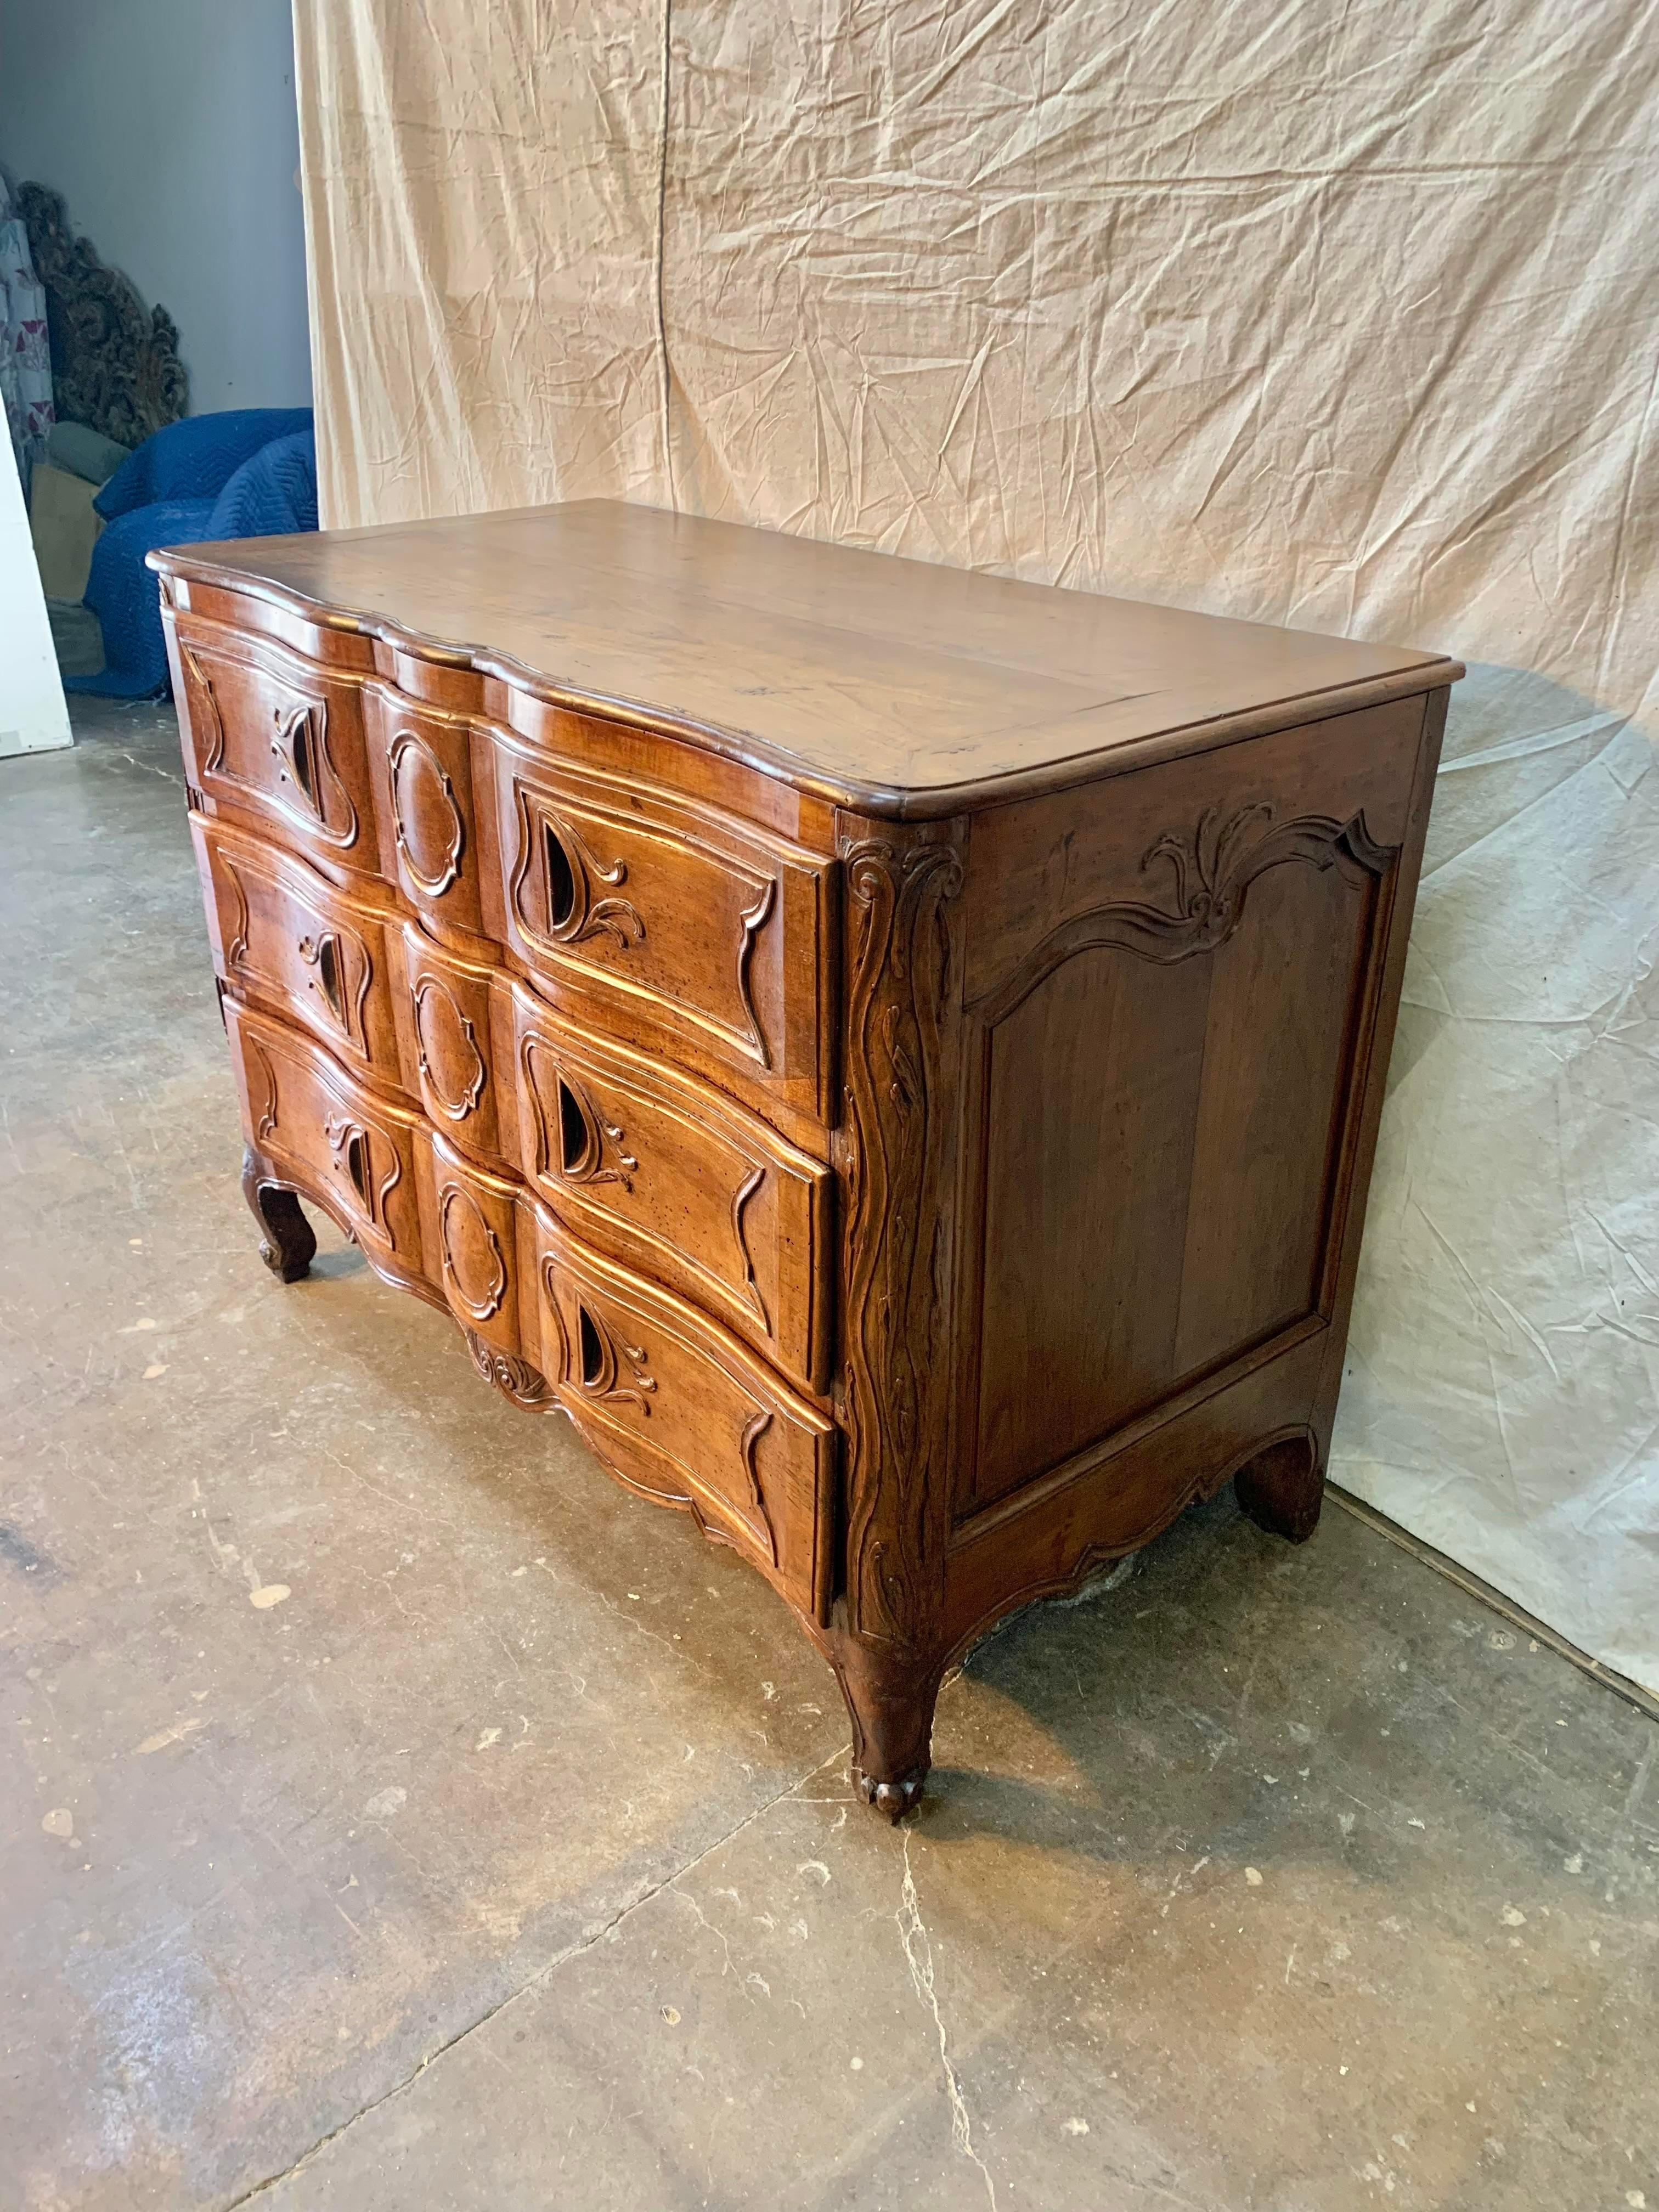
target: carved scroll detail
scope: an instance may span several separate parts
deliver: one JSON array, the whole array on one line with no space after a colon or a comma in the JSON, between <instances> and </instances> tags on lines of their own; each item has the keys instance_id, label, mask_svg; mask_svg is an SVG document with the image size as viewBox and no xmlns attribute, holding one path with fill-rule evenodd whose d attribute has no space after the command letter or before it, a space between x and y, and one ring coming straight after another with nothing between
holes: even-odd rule
<instances>
[{"instance_id":1,"label":"carved scroll detail","mask_svg":"<svg viewBox=\"0 0 1659 2212\"><path fill-rule=\"evenodd\" d=\"M744 1212L749 1202L765 1180L766 1168L756 1165L733 1193L731 1206L732 1227L744 1273L742 1294L764 1330L770 1335L771 1325L766 1304L756 1282L754 1267L744 1227Z\"/></svg>"},{"instance_id":2,"label":"carved scroll detail","mask_svg":"<svg viewBox=\"0 0 1659 2212\"><path fill-rule=\"evenodd\" d=\"M477 1322L488 1321L500 1310L507 1288L508 1276L499 1239L471 1192L457 1182L446 1185L439 1206L440 1239L444 1272L461 1307ZM474 1261L482 1265L485 1277L482 1282L467 1280L475 1272ZM469 1238L471 1250L458 1238L453 1219L459 1215L462 1237Z\"/></svg>"},{"instance_id":3,"label":"carved scroll detail","mask_svg":"<svg viewBox=\"0 0 1659 2212\"><path fill-rule=\"evenodd\" d=\"M776 878L768 878L753 903L740 915L742 936L737 957L737 980L739 1000L750 1030L755 1054L763 1067L769 1068L772 1064L770 1050L757 1016L750 989L750 968L756 938L771 913L776 892Z\"/></svg>"},{"instance_id":4,"label":"carved scroll detail","mask_svg":"<svg viewBox=\"0 0 1659 2212\"><path fill-rule=\"evenodd\" d=\"M432 749L420 735L404 730L395 738L388 755L388 772L395 842L406 875L417 891L434 900L442 896L458 878L465 841L465 818L456 800L452 780ZM443 849L434 856L416 852L421 842L418 827L412 831L405 810L412 810L419 791L404 787L404 763L411 758L424 773L430 805L443 817Z\"/></svg>"},{"instance_id":5,"label":"carved scroll detail","mask_svg":"<svg viewBox=\"0 0 1659 2212\"><path fill-rule=\"evenodd\" d=\"M762 1540L775 1569L779 1563L775 1533L765 1504L756 1464L756 1454L762 1437L773 1423L772 1411L762 1407L746 1422L739 1443L739 1455L749 1489L751 1514L744 1516L754 1534Z\"/></svg>"},{"instance_id":6,"label":"carved scroll detail","mask_svg":"<svg viewBox=\"0 0 1659 2212\"><path fill-rule=\"evenodd\" d=\"M264 1080L265 1094L264 1102L255 1117L254 1142L261 1145L276 1131L278 1103L276 1077L269 1056L257 1038L250 1036L246 1039L245 1060L251 1067L256 1061Z\"/></svg>"},{"instance_id":7,"label":"carved scroll detail","mask_svg":"<svg viewBox=\"0 0 1659 2212\"><path fill-rule=\"evenodd\" d=\"M1395 848L1381 846L1370 836L1361 813L1344 822L1325 816L1303 816L1273 827L1272 805L1257 801L1224 817L1220 807L1206 809L1193 832L1166 832L1150 847L1140 863L1143 872L1166 862L1174 874L1175 909L1131 901L1113 902L1068 920L1046 939L1022 975L1028 984L1075 952L1094 947L1119 947L1158 964L1168 964L1221 946L1240 924L1249 886L1273 867L1299 861L1322 870L1345 861L1373 876L1384 873L1395 858Z\"/></svg>"},{"instance_id":8,"label":"carved scroll detail","mask_svg":"<svg viewBox=\"0 0 1659 2212\"><path fill-rule=\"evenodd\" d=\"M248 898L239 870L229 858L221 854L221 863L224 875L228 878L236 902L236 918L227 945L225 957L227 969L246 974L248 970L249 936L251 922Z\"/></svg>"},{"instance_id":9,"label":"carved scroll detail","mask_svg":"<svg viewBox=\"0 0 1659 2212\"><path fill-rule=\"evenodd\" d=\"M545 1377L526 1361L496 1348L470 1328L463 1331L473 1364L479 1374L519 1406L535 1410L551 1406L555 1395Z\"/></svg>"},{"instance_id":10,"label":"carved scroll detail","mask_svg":"<svg viewBox=\"0 0 1659 2212\"><path fill-rule=\"evenodd\" d=\"M948 1405L939 1384L949 1270L947 1018L957 978L948 908L963 884L962 860L951 845L868 842L845 850L852 939L848 1017L845 1174L850 1203L843 1311L847 1317L845 1411L849 1478L847 1605L854 1633L886 1644L923 1644L935 1591L943 1580L935 1553L947 1488Z\"/></svg>"},{"instance_id":11,"label":"carved scroll detail","mask_svg":"<svg viewBox=\"0 0 1659 2212\"><path fill-rule=\"evenodd\" d=\"M206 743L204 748L203 775L210 777L221 769L225 746L225 735L222 714L213 684L194 649L180 641L179 651L192 706L199 708L205 728Z\"/></svg>"},{"instance_id":12,"label":"carved scroll detail","mask_svg":"<svg viewBox=\"0 0 1659 2212\"><path fill-rule=\"evenodd\" d=\"M434 975L423 974L411 993L416 1041L418 1072L435 1104L451 1121L463 1121L477 1108L487 1080L487 1066L477 1045L475 1024L462 1010L447 983ZM446 1072L454 1079L447 1090L434 1073L434 1042L428 1037L424 1018L428 994L446 1006L453 1022L455 1047L471 1063L459 1072L452 1067Z\"/></svg>"}]
</instances>

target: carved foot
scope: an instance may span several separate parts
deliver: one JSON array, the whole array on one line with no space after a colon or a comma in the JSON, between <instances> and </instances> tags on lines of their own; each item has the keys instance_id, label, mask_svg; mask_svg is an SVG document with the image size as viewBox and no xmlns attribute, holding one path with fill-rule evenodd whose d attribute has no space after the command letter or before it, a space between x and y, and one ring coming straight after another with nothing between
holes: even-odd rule
<instances>
[{"instance_id":1,"label":"carved foot","mask_svg":"<svg viewBox=\"0 0 1659 2212\"><path fill-rule=\"evenodd\" d=\"M853 1725L853 1779L861 1799L896 1822L921 1802L931 1759L931 1733L942 1668L916 1655L846 1639L835 1652L835 1664Z\"/></svg>"},{"instance_id":2,"label":"carved foot","mask_svg":"<svg viewBox=\"0 0 1659 2212\"><path fill-rule=\"evenodd\" d=\"M1304 1542L1312 1534L1319 1519L1324 1489L1324 1475L1310 1438L1294 1437L1273 1444L1242 1468L1235 1478L1235 1491L1241 1510L1260 1527L1294 1542Z\"/></svg>"},{"instance_id":3,"label":"carved foot","mask_svg":"<svg viewBox=\"0 0 1659 2212\"><path fill-rule=\"evenodd\" d=\"M889 1815L894 1826L920 1802L925 1788L926 1770L897 1781L878 1781L855 1766L852 1776L862 1802Z\"/></svg>"},{"instance_id":4,"label":"carved foot","mask_svg":"<svg viewBox=\"0 0 1659 2212\"><path fill-rule=\"evenodd\" d=\"M245 1149L242 1183L244 1194L263 1232L259 1255L274 1275L285 1283L293 1283L306 1275L316 1250L316 1239L295 1194L270 1180L267 1168L250 1146Z\"/></svg>"}]
</instances>

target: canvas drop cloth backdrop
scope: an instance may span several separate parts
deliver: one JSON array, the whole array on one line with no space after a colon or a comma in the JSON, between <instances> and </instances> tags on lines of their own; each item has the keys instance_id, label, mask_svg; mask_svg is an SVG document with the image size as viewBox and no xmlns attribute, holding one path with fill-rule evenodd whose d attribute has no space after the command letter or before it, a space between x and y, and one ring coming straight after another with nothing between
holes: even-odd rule
<instances>
[{"instance_id":1,"label":"canvas drop cloth backdrop","mask_svg":"<svg viewBox=\"0 0 1659 2212\"><path fill-rule=\"evenodd\" d=\"M1636 0L1235 1L799 0L296 0L324 523L331 526L607 495L1042 580L1455 653L1472 665L1453 702L1382 1143L1333 1473L1616 1668L1659 1686L1659 731L1656 377L1659 363L1659 21Z\"/></svg>"}]
</instances>

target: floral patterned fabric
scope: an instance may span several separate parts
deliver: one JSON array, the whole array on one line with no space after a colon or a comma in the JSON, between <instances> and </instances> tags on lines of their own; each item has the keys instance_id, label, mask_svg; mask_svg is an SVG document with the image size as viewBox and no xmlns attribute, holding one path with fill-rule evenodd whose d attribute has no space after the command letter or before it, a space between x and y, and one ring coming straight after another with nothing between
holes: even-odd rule
<instances>
[{"instance_id":1,"label":"floral patterned fabric","mask_svg":"<svg viewBox=\"0 0 1659 2212\"><path fill-rule=\"evenodd\" d=\"M27 498L34 464L45 457L47 439L55 418L45 291L34 274L25 225L13 212L9 193L0 180L0 389L10 440Z\"/></svg>"}]
</instances>

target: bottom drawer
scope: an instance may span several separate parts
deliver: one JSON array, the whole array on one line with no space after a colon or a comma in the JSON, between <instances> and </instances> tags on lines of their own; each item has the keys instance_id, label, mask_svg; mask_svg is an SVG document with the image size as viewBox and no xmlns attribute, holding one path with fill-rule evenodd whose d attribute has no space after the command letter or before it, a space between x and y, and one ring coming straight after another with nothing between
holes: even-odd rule
<instances>
[{"instance_id":1,"label":"bottom drawer","mask_svg":"<svg viewBox=\"0 0 1659 2212\"><path fill-rule=\"evenodd\" d=\"M470 1161L420 1116L356 1082L312 1039L227 997L223 1003L250 1142L273 1175L331 1212L380 1273L447 1304L467 1334L476 1364L522 1403L562 1407L598 1455L632 1488L693 1511L708 1532L740 1548L804 1610L827 1623L830 1594L836 1435L832 1419L718 1322L578 1241L525 1186Z\"/></svg>"},{"instance_id":2,"label":"bottom drawer","mask_svg":"<svg viewBox=\"0 0 1659 2212\"><path fill-rule=\"evenodd\" d=\"M227 994L222 1005L244 1109L245 1130L253 1148L279 1170L289 1170L296 1187L332 1214L380 1271L402 1281L421 1283L424 1277L417 1166L424 1134L419 1117L356 1084L324 1050L307 1037L247 1010Z\"/></svg>"},{"instance_id":3,"label":"bottom drawer","mask_svg":"<svg viewBox=\"0 0 1659 2212\"><path fill-rule=\"evenodd\" d=\"M835 1451L834 1425L725 1332L682 1301L587 1249L535 1206L544 1372L584 1437L630 1486L658 1498L689 1506L708 1530L744 1550L804 1608L827 1620Z\"/></svg>"}]
</instances>

